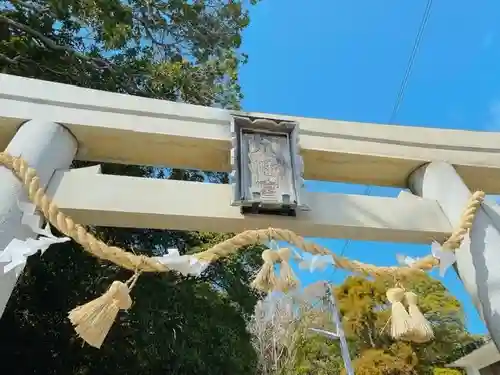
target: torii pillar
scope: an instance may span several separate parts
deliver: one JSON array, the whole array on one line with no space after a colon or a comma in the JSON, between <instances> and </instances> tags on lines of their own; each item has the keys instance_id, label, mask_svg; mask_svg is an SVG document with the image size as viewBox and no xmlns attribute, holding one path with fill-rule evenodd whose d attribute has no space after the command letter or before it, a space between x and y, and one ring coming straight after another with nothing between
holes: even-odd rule
<instances>
[{"instance_id":1,"label":"torii pillar","mask_svg":"<svg viewBox=\"0 0 500 375\"><path fill-rule=\"evenodd\" d=\"M35 168L40 179L40 186L45 188L54 173L58 169L69 169L77 150L77 142L70 132L62 126L53 122L30 120L20 127L5 151L14 156L21 156L31 167ZM29 200L22 185L7 167L0 166L0 252L8 245L13 238L23 240L35 235L28 226L21 224L22 214L17 202ZM22 271L22 265L5 274L3 269L6 263L0 262L0 318L3 313L18 278Z\"/></svg>"},{"instance_id":2,"label":"torii pillar","mask_svg":"<svg viewBox=\"0 0 500 375\"><path fill-rule=\"evenodd\" d=\"M471 245L469 250L456 250L456 269L466 289L484 321L496 346L500 351L500 213L485 202L478 211L470 233ZM409 179L409 186L413 193L424 198L437 200L453 227L457 227L463 210L471 196L471 192L452 165L442 162L432 162L413 172ZM481 187L481 181L477 181L477 186Z\"/></svg>"}]
</instances>

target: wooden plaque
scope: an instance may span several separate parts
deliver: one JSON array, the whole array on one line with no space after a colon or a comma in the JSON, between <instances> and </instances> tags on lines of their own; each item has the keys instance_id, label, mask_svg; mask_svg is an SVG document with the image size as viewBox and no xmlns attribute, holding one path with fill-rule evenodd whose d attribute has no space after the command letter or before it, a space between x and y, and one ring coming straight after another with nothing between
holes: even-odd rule
<instances>
[{"instance_id":1,"label":"wooden plaque","mask_svg":"<svg viewBox=\"0 0 500 375\"><path fill-rule=\"evenodd\" d=\"M298 152L298 127L296 123L288 122L278 122L266 119L255 119L239 117L234 117L234 122L232 128L232 143L231 162L233 170L231 174L231 181L234 195L232 205L240 206L251 209L244 212L265 213L281 213L294 214L297 208L302 209L308 208L300 200L300 190L303 186L302 171L302 160Z\"/></svg>"}]
</instances>

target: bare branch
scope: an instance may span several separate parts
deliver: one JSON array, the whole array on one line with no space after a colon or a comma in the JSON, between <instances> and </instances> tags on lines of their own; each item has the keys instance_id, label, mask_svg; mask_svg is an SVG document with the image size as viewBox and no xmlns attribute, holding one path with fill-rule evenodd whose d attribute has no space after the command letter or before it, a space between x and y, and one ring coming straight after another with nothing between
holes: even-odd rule
<instances>
[{"instance_id":1,"label":"bare branch","mask_svg":"<svg viewBox=\"0 0 500 375\"><path fill-rule=\"evenodd\" d=\"M275 375L282 374L284 370L292 368L294 364L296 351L298 350L301 338L308 334L308 327L324 327L330 318L327 304L318 304L324 295L318 296L319 290L308 290L292 294L282 295L270 295L265 299L257 304L254 315L248 327L251 334L254 347L258 355L259 360L260 374L265 375Z\"/></svg>"},{"instance_id":2,"label":"bare branch","mask_svg":"<svg viewBox=\"0 0 500 375\"><path fill-rule=\"evenodd\" d=\"M0 53L0 59L10 64L18 64L20 57L21 56L17 56L13 58L11 58L5 55Z\"/></svg>"}]
</instances>

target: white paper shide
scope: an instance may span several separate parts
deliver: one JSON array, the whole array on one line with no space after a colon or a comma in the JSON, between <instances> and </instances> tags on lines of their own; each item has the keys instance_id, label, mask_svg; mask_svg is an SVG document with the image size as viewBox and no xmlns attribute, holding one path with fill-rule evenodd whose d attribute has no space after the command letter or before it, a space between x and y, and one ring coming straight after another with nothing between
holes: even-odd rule
<instances>
[{"instance_id":1,"label":"white paper shide","mask_svg":"<svg viewBox=\"0 0 500 375\"><path fill-rule=\"evenodd\" d=\"M191 255L180 255L177 248L167 248L167 253L160 257L154 257L157 261L165 265L170 269L178 272L185 276L191 275L194 276L200 276L203 271L208 267L208 262L202 261Z\"/></svg>"},{"instance_id":2,"label":"white paper shide","mask_svg":"<svg viewBox=\"0 0 500 375\"><path fill-rule=\"evenodd\" d=\"M21 272L29 256L33 255L40 251L42 255L52 244L70 241L69 237L57 237L52 234L49 223L44 228L40 228L41 218L36 212L36 206L30 203L20 202L18 205L22 213L21 221L23 225L27 225L33 232L33 236L23 240L15 238L0 252L0 262L4 263L3 270L4 274L13 271L18 273Z\"/></svg>"}]
</instances>

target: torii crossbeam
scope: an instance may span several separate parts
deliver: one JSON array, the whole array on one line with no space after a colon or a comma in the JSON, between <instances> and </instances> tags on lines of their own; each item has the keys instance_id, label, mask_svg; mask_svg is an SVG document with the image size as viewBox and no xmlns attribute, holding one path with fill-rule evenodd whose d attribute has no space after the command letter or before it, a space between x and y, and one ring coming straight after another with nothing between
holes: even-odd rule
<instances>
[{"instance_id":1,"label":"torii crossbeam","mask_svg":"<svg viewBox=\"0 0 500 375\"><path fill-rule=\"evenodd\" d=\"M481 189L490 194L500 194L500 133L492 133L355 123L266 114L234 112L225 110L143 98L0 74L0 148L23 158L38 171L41 181L60 208L83 224L216 231L238 231L272 226L289 228L305 236L350 238L364 240L425 243L446 238L458 221L471 189ZM234 167L229 153L235 147L232 132L235 117L297 123L298 143L305 167L303 177L309 179L409 188L415 195L405 192L397 198L388 198L301 192L310 211L298 211L295 217L243 215L238 207L231 206L231 186L186 182L162 181L100 174L98 168L67 171L73 159L93 161L175 167L230 172ZM457 268L466 288L483 317L497 346L500 345L500 274L497 269L500 262L500 217L497 210L486 202L476 217L470 251L457 253ZM20 184L7 169L0 167L0 250L14 238L25 238L30 234L20 223L18 201L24 199ZM0 277L0 315L3 310L17 278L15 272Z\"/></svg>"}]
</instances>

